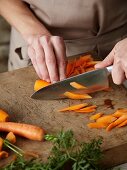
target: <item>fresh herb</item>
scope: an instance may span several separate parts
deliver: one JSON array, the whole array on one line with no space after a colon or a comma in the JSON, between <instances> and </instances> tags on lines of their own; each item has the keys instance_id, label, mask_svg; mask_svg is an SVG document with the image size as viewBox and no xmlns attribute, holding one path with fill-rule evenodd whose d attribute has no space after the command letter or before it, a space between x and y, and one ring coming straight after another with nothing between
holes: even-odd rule
<instances>
[{"instance_id":1,"label":"fresh herb","mask_svg":"<svg viewBox=\"0 0 127 170\"><path fill-rule=\"evenodd\" d=\"M46 135L45 138L47 140L53 142L53 146L51 152L51 153L47 161L47 163L44 163L40 160L35 159L29 160L25 160L22 156L18 156L17 160L13 162L1 170L68 170L66 169L73 170L101 170L103 169L99 167L99 161L101 160L102 156L101 148L100 147L102 143L102 139L101 138L97 140L93 140L89 143L79 143L74 137L73 132L69 130L69 131L64 132L62 131L56 135ZM20 153L20 150L17 151Z\"/></svg>"}]
</instances>

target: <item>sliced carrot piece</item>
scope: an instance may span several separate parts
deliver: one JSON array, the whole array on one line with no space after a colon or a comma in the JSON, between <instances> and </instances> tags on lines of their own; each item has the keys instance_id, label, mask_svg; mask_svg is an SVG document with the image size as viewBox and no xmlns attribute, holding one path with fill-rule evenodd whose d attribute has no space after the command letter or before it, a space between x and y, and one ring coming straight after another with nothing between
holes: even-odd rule
<instances>
[{"instance_id":1,"label":"sliced carrot piece","mask_svg":"<svg viewBox=\"0 0 127 170\"><path fill-rule=\"evenodd\" d=\"M81 104L75 105L62 109L59 110L60 112L69 111L77 110L82 108L88 105L87 103L85 103Z\"/></svg>"},{"instance_id":2,"label":"sliced carrot piece","mask_svg":"<svg viewBox=\"0 0 127 170\"><path fill-rule=\"evenodd\" d=\"M6 139L12 143L12 144L16 143L16 137L13 132L9 132L6 137Z\"/></svg>"},{"instance_id":3,"label":"sliced carrot piece","mask_svg":"<svg viewBox=\"0 0 127 170\"><path fill-rule=\"evenodd\" d=\"M84 55L86 56L81 56L81 58L82 62L86 62L93 61L93 59L91 55Z\"/></svg>"},{"instance_id":4,"label":"sliced carrot piece","mask_svg":"<svg viewBox=\"0 0 127 170\"><path fill-rule=\"evenodd\" d=\"M97 107L96 105L91 105L93 106L90 106L80 109L82 111L86 110L98 108Z\"/></svg>"},{"instance_id":5,"label":"sliced carrot piece","mask_svg":"<svg viewBox=\"0 0 127 170\"><path fill-rule=\"evenodd\" d=\"M96 114L91 116L90 119L91 120L96 120L102 116L104 114L102 113L98 113Z\"/></svg>"},{"instance_id":6,"label":"sliced carrot piece","mask_svg":"<svg viewBox=\"0 0 127 170\"><path fill-rule=\"evenodd\" d=\"M84 67L80 66L81 73L84 73L85 71Z\"/></svg>"},{"instance_id":7,"label":"sliced carrot piece","mask_svg":"<svg viewBox=\"0 0 127 170\"><path fill-rule=\"evenodd\" d=\"M66 74L68 78L71 72L72 67L72 63L68 62L67 65L66 70Z\"/></svg>"},{"instance_id":8,"label":"sliced carrot piece","mask_svg":"<svg viewBox=\"0 0 127 170\"><path fill-rule=\"evenodd\" d=\"M118 118L122 116L123 115L127 114L127 109L119 109L112 115Z\"/></svg>"},{"instance_id":9,"label":"sliced carrot piece","mask_svg":"<svg viewBox=\"0 0 127 170\"><path fill-rule=\"evenodd\" d=\"M95 123L90 123L86 125L90 128L105 128L105 125L104 125L100 123L94 122Z\"/></svg>"},{"instance_id":10,"label":"sliced carrot piece","mask_svg":"<svg viewBox=\"0 0 127 170\"><path fill-rule=\"evenodd\" d=\"M96 64L100 62L101 61L89 61L88 63L87 61L86 67L92 67Z\"/></svg>"},{"instance_id":11,"label":"sliced carrot piece","mask_svg":"<svg viewBox=\"0 0 127 170\"><path fill-rule=\"evenodd\" d=\"M87 113L94 112L96 107L98 106L94 105L93 106L89 106L79 110L75 110L75 112L83 113Z\"/></svg>"},{"instance_id":12,"label":"sliced carrot piece","mask_svg":"<svg viewBox=\"0 0 127 170\"><path fill-rule=\"evenodd\" d=\"M51 84L52 83L47 82L43 80L36 80L34 86L34 90L37 91L40 89L45 87Z\"/></svg>"},{"instance_id":13,"label":"sliced carrot piece","mask_svg":"<svg viewBox=\"0 0 127 170\"><path fill-rule=\"evenodd\" d=\"M95 68L93 67L89 67L85 69L86 72L95 70Z\"/></svg>"},{"instance_id":14,"label":"sliced carrot piece","mask_svg":"<svg viewBox=\"0 0 127 170\"><path fill-rule=\"evenodd\" d=\"M78 94L70 92L68 92L68 91L64 93L64 96L68 97L66 98L75 99L88 99L92 98L90 95L86 94Z\"/></svg>"},{"instance_id":15,"label":"sliced carrot piece","mask_svg":"<svg viewBox=\"0 0 127 170\"><path fill-rule=\"evenodd\" d=\"M86 109L88 110L75 110L75 112L82 113L91 113L96 111L96 109L88 109L90 110Z\"/></svg>"},{"instance_id":16,"label":"sliced carrot piece","mask_svg":"<svg viewBox=\"0 0 127 170\"><path fill-rule=\"evenodd\" d=\"M0 122L7 122L9 120L9 116L6 112L1 109L0 110Z\"/></svg>"},{"instance_id":17,"label":"sliced carrot piece","mask_svg":"<svg viewBox=\"0 0 127 170\"><path fill-rule=\"evenodd\" d=\"M108 131L112 130L112 129L120 124L126 120L127 120L127 115L124 115L122 116L115 121L110 124L109 125L106 129L106 131Z\"/></svg>"},{"instance_id":18,"label":"sliced carrot piece","mask_svg":"<svg viewBox=\"0 0 127 170\"><path fill-rule=\"evenodd\" d=\"M105 125L106 126L107 126L111 123L115 121L117 118L111 115L105 115L107 116L103 116L97 119L97 123L100 123Z\"/></svg>"},{"instance_id":19,"label":"sliced carrot piece","mask_svg":"<svg viewBox=\"0 0 127 170\"><path fill-rule=\"evenodd\" d=\"M127 125L127 120L125 120L125 121L118 125L117 127L122 127Z\"/></svg>"},{"instance_id":20,"label":"sliced carrot piece","mask_svg":"<svg viewBox=\"0 0 127 170\"><path fill-rule=\"evenodd\" d=\"M4 141L0 136L0 152L1 152L3 145Z\"/></svg>"},{"instance_id":21,"label":"sliced carrot piece","mask_svg":"<svg viewBox=\"0 0 127 170\"><path fill-rule=\"evenodd\" d=\"M1 151L0 154L0 159L6 158L10 155L5 151Z\"/></svg>"},{"instance_id":22,"label":"sliced carrot piece","mask_svg":"<svg viewBox=\"0 0 127 170\"><path fill-rule=\"evenodd\" d=\"M71 82L70 85L75 88L78 89L85 89L88 88L76 82Z\"/></svg>"}]
</instances>

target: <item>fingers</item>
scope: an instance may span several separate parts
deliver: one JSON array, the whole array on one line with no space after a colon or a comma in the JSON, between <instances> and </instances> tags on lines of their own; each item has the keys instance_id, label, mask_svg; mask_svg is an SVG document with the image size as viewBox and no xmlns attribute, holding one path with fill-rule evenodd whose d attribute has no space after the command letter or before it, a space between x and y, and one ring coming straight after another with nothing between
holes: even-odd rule
<instances>
[{"instance_id":1,"label":"fingers","mask_svg":"<svg viewBox=\"0 0 127 170\"><path fill-rule=\"evenodd\" d=\"M41 75L37 65L35 55L36 57L35 51L30 45L28 48L28 56L29 56L34 67L36 72L40 79L41 79Z\"/></svg>"},{"instance_id":2,"label":"fingers","mask_svg":"<svg viewBox=\"0 0 127 170\"><path fill-rule=\"evenodd\" d=\"M120 63L117 63L115 60L114 62L112 72L112 78L114 83L118 85L122 84L125 79L125 74L123 69Z\"/></svg>"},{"instance_id":3,"label":"fingers","mask_svg":"<svg viewBox=\"0 0 127 170\"><path fill-rule=\"evenodd\" d=\"M50 37L46 37L42 36L44 37L40 38L40 42L43 47L44 52L45 56L45 60L48 71L50 78L51 82L54 83L58 81L59 81L59 77L58 73L57 64L53 48L53 46L50 40Z\"/></svg>"},{"instance_id":4,"label":"fingers","mask_svg":"<svg viewBox=\"0 0 127 170\"><path fill-rule=\"evenodd\" d=\"M64 80L66 77L66 52L64 42L62 38L61 37L53 36L52 38L52 42L54 49L55 54L58 68L59 78L60 80Z\"/></svg>"},{"instance_id":5,"label":"fingers","mask_svg":"<svg viewBox=\"0 0 127 170\"><path fill-rule=\"evenodd\" d=\"M46 64L45 59L45 55L42 47L40 43L39 44L39 40L35 40L35 42L33 44L35 51L35 55L37 66L41 76L41 79L46 80L44 81L50 82L50 78Z\"/></svg>"},{"instance_id":6,"label":"fingers","mask_svg":"<svg viewBox=\"0 0 127 170\"><path fill-rule=\"evenodd\" d=\"M97 69L106 67L112 65L114 60L114 48L105 59L101 62L95 65L96 70Z\"/></svg>"}]
</instances>

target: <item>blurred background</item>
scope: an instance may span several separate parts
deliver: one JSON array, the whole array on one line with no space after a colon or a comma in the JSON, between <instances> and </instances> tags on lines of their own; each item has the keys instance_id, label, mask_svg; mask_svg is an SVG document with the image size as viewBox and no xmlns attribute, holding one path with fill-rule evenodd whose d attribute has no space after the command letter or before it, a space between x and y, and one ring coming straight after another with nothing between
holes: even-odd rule
<instances>
[{"instance_id":1,"label":"blurred background","mask_svg":"<svg viewBox=\"0 0 127 170\"><path fill-rule=\"evenodd\" d=\"M10 30L11 30L9 25L0 15L0 73L3 72L7 71L7 64L8 60L9 46L10 34Z\"/></svg>"}]
</instances>

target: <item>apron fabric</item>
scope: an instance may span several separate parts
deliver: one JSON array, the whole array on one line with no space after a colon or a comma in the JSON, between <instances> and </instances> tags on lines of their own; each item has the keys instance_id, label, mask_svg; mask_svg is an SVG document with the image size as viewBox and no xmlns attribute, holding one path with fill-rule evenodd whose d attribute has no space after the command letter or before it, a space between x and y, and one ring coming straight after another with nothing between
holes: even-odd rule
<instances>
[{"instance_id":1,"label":"apron fabric","mask_svg":"<svg viewBox=\"0 0 127 170\"><path fill-rule=\"evenodd\" d=\"M127 1L123 0L124 1L118 0L66 0L62 1L58 0L23 0L27 4L33 13L46 27L52 34L63 37L66 47L66 55L70 56L91 51L95 51L99 59L104 59L112 49L117 42L127 37ZM31 62L27 54L27 45L20 34L12 27L10 47L9 61L8 65L10 70L16 69L24 67L31 65Z\"/></svg>"}]
</instances>

